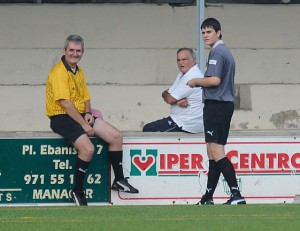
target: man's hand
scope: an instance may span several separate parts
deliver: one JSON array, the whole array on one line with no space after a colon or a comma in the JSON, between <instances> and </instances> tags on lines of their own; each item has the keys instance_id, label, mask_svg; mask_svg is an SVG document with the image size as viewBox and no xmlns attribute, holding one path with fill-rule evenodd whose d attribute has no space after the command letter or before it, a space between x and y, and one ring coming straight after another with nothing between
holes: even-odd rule
<instances>
[{"instance_id":1,"label":"man's hand","mask_svg":"<svg viewBox=\"0 0 300 231\"><path fill-rule=\"evenodd\" d=\"M89 124L85 123L86 124L82 125L82 127L88 136L94 136L94 134L95 134L93 129Z\"/></svg>"},{"instance_id":2,"label":"man's hand","mask_svg":"<svg viewBox=\"0 0 300 231\"><path fill-rule=\"evenodd\" d=\"M188 101L184 98L185 99L182 99L178 101L177 100L177 105L184 108L187 108L189 105Z\"/></svg>"},{"instance_id":3,"label":"man's hand","mask_svg":"<svg viewBox=\"0 0 300 231\"><path fill-rule=\"evenodd\" d=\"M197 78L196 78L189 80L187 83L188 86L192 88L193 88L197 86L196 81L197 83Z\"/></svg>"},{"instance_id":4,"label":"man's hand","mask_svg":"<svg viewBox=\"0 0 300 231\"><path fill-rule=\"evenodd\" d=\"M90 125L92 126L94 123L94 117L90 114L88 113L87 112L84 116L85 121Z\"/></svg>"}]
</instances>

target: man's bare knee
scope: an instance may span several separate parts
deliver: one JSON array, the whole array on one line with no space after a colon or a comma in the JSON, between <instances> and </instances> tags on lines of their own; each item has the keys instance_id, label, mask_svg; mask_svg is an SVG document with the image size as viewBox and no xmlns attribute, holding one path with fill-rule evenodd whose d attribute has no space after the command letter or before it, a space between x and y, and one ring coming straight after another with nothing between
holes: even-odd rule
<instances>
[{"instance_id":1,"label":"man's bare knee","mask_svg":"<svg viewBox=\"0 0 300 231\"><path fill-rule=\"evenodd\" d=\"M114 140L118 141L123 142L123 136L121 132L115 132L114 137L113 135Z\"/></svg>"},{"instance_id":2,"label":"man's bare knee","mask_svg":"<svg viewBox=\"0 0 300 231\"><path fill-rule=\"evenodd\" d=\"M91 156L93 155L95 149L93 145L89 146L86 150L87 154Z\"/></svg>"},{"instance_id":3,"label":"man's bare knee","mask_svg":"<svg viewBox=\"0 0 300 231\"><path fill-rule=\"evenodd\" d=\"M79 149L78 152L78 154L79 158L83 160L88 162L92 159L94 151L94 147L93 145L91 146L89 145L88 147L84 147Z\"/></svg>"},{"instance_id":4,"label":"man's bare knee","mask_svg":"<svg viewBox=\"0 0 300 231\"><path fill-rule=\"evenodd\" d=\"M94 146L92 142L90 140L86 135L83 135L77 139L74 145L78 151L78 154L79 158L85 161L90 161L92 158L94 151Z\"/></svg>"}]
</instances>

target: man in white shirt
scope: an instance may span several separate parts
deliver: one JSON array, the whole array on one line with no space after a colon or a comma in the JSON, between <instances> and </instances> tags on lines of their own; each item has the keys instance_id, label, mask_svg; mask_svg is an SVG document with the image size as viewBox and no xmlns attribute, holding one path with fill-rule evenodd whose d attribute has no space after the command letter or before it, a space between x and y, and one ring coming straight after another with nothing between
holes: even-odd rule
<instances>
[{"instance_id":1,"label":"man in white shirt","mask_svg":"<svg viewBox=\"0 0 300 231\"><path fill-rule=\"evenodd\" d=\"M180 71L173 85L162 93L162 97L166 103L171 105L170 116L165 118L148 123L143 128L143 132L179 132L198 133L203 132L203 113L202 92L202 87L194 88L190 88L187 84L188 81L194 78L204 78L203 74L196 64L196 56L194 51L190 48L180 48L177 52L177 64Z\"/></svg>"}]
</instances>

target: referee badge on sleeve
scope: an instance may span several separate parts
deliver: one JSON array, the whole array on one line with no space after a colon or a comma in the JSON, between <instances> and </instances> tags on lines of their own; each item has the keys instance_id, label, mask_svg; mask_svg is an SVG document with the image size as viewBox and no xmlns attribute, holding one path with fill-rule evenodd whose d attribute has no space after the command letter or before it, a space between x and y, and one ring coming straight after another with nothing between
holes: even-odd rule
<instances>
[{"instance_id":1,"label":"referee badge on sleeve","mask_svg":"<svg viewBox=\"0 0 300 231\"><path fill-rule=\"evenodd\" d=\"M214 65L218 64L217 63L217 60L214 60L210 59L209 62L209 64Z\"/></svg>"}]
</instances>

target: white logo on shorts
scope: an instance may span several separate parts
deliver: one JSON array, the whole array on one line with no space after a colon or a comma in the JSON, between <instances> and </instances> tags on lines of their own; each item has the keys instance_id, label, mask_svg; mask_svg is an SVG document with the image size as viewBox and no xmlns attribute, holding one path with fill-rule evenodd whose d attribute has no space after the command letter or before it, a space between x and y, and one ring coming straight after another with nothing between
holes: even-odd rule
<instances>
[{"instance_id":1,"label":"white logo on shorts","mask_svg":"<svg viewBox=\"0 0 300 231\"><path fill-rule=\"evenodd\" d=\"M207 133L211 135L212 137L213 135L213 131L207 131Z\"/></svg>"}]
</instances>

